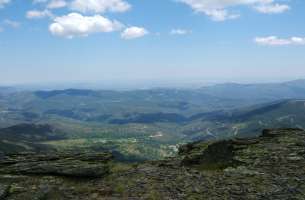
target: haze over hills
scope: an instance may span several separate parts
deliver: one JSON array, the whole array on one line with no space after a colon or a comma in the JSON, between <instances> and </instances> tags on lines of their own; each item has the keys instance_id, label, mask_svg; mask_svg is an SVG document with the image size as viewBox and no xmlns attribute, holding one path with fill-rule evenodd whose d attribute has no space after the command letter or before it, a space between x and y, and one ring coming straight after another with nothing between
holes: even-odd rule
<instances>
[{"instance_id":1,"label":"haze over hills","mask_svg":"<svg viewBox=\"0 0 305 200\"><path fill-rule=\"evenodd\" d=\"M207 94L223 98L240 99L255 99L270 100L287 99L304 98L305 86L305 80L303 79L298 80L280 83L273 83L251 84L235 84L237 83L220 84L212 86L207 87L203 87L202 90Z\"/></svg>"},{"instance_id":2,"label":"haze over hills","mask_svg":"<svg viewBox=\"0 0 305 200\"><path fill-rule=\"evenodd\" d=\"M12 88L3 88L0 92L0 127L4 128L20 124L48 124L64 135L59 139L50 138L46 141L38 141L39 145L49 145L58 150L74 150L80 148L93 150L106 149L117 152L124 157L131 159L154 159L174 155L179 145L192 141L201 140L215 140L233 137L243 137L256 136L263 128L278 128L282 127L299 128L305 127L304 113L305 85L304 79L281 83L255 84L235 84L231 83L193 89L156 89L123 91L78 89L54 90L22 91Z\"/></svg>"}]
</instances>

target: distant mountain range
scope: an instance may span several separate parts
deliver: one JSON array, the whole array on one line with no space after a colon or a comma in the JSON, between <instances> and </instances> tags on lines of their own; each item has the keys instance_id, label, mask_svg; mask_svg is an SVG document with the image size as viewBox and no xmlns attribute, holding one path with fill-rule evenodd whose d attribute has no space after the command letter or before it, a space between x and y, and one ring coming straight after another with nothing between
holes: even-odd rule
<instances>
[{"instance_id":1,"label":"distant mountain range","mask_svg":"<svg viewBox=\"0 0 305 200\"><path fill-rule=\"evenodd\" d=\"M179 89L160 89L121 91L76 89L41 91L20 91L13 88L0 88L0 128L14 127L14 131L20 124L47 124L56 129L55 136L45 135L43 131L38 131L32 136L21 134L22 138L18 135L1 134L3 147L9 143L20 143L18 148L32 146L29 142L41 137L47 139L38 141L38 143L50 145L58 149L75 149L80 148L117 150L119 154L141 159L152 159L172 155L176 150L178 145L191 141L202 140L216 140L225 138L257 136L263 128L305 128L305 79L283 83L257 84L236 84L230 83L211 86L193 90Z\"/></svg>"},{"instance_id":2,"label":"distant mountain range","mask_svg":"<svg viewBox=\"0 0 305 200\"><path fill-rule=\"evenodd\" d=\"M222 84L206 87L201 88L201 91L206 94L209 95L220 98L237 99L243 99L247 100L251 99L258 100L264 100L269 101L281 99L288 99L305 98L305 80L297 80L288 82L280 83L276 83L254 84L238 84L232 83Z\"/></svg>"}]
</instances>

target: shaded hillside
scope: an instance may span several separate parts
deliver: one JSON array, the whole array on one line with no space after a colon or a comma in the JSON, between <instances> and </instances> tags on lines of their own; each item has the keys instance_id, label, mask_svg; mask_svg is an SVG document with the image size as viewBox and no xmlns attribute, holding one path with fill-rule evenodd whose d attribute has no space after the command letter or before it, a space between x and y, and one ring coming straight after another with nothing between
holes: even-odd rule
<instances>
[{"instance_id":1,"label":"shaded hillside","mask_svg":"<svg viewBox=\"0 0 305 200\"><path fill-rule=\"evenodd\" d=\"M243 111L236 112L233 116L236 120L242 120L240 121L250 120L255 118L266 119L272 119L276 118L276 120L281 121L285 119L286 118L290 119L294 118L295 119L291 121L298 122L302 123L304 121L305 117L304 113L305 111L305 100L303 99L297 99L295 100L287 100L278 102L270 103L263 105L250 107L247 109Z\"/></svg>"},{"instance_id":2,"label":"shaded hillside","mask_svg":"<svg viewBox=\"0 0 305 200\"><path fill-rule=\"evenodd\" d=\"M204 139L211 140L234 137L250 137L255 136L265 128L280 128L284 127L305 129L305 100L285 100L268 103L237 109L225 111L218 111L198 114L191 117L192 121L188 122L183 128L183 133L193 140Z\"/></svg>"},{"instance_id":3,"label":"shaded hillside","mask_svg":"<svg viewBox=\"0 0 305 200\"><path fill-rule=\"evenodd\" d=\"M30 151L47 151L52 149L50 146L41 144L40 142L52 140L58 140L66 138L65 136L61 134L56 132L54 128L48 125L23 124L12 126L12 127L0 129L0 152L8 153Z\"/></svg>"},{"instance_id":4,"label":"shaded hillside","mask_svg":"<svg viewBox=\"0 0 305 200\"><path fill-rule=\"evenodd\" d=\"M301 200L305 198L305 156L304 152L305 146L305 131L297 129L278 129L276 130L265 130L260 137L251 139L241 139L213 142L198 142L189 144L180 148L179 156L165 160L150 162L143 162L136 165L124 165L111 161L111 157L106 154L97 155L87 154L64 156L51 156L48 160L48 155L8 155L0 157L0 197L7 200L48 199L52 200L61 199L158 199L209 199L213 200L224 199L292 199ZM96 158L100 161L95 163ZM46 162L50 163L47 168ZM38 168L32 166L43 166ZM84 176L88 178L79 178Z\"/></svg>"},{"instance_id":5,"label":"shaded hillside","mask_svg":"<svg viewBox=\"0 0 305 200\"><path fill-rule=\"evenodd\" d=\"M65 137L56 132L55 128L51 127L50 125L44 124L20 124L11 127L0 129L0 138L3 138L8 140L17 141L33 141L31 142L40 141L55 140L64 139Z\"/></svg>"},{"instance_id":6,"label":"shaded hillside","mask_svg":"<svg viewBox=\"0 0 305 200\"><path fill-rule=\"evenodd\" d=\"M234 123L239 124L244 124L244 130L241 130L240 135L246 135L247 137L247 133L251 132L255 126L258 128L262 129L270 127L271 128L279 128L284 127L295 128L299 128L304 129L305 125L305 100L289 100L285 101L277 102L253 108L249 108L245 111L240 111L235 113L232 117Z\"/></svg>"}]
</instances>

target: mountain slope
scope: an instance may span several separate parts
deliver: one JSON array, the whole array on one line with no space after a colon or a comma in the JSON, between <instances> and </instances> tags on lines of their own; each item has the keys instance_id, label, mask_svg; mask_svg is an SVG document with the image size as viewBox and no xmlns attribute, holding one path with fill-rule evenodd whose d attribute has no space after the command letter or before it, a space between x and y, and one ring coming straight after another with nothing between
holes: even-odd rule
<instances>
[{"instance_id":1,"label":"mountain slope","mask_svg":"<svg viewBox=\"0 0 305 200\"><path fill-rule=\"evenodd\" d=\"M246 124L246 126L251 127L257 126L258 128L263 129L268 127L273 128L289 127L292 128L299 128L303 129L305 126L305 100L289 100L273 103L249 110L245 112L238 112L232 116L233 121L237 123ZM246 134L247 131L250 132L250 129L245 128L240 134Z\"/></svg>"},{"instance_id":2,"label":"mountain slope","mask_svg":"<svg viewBox=\"0 0 305 200\"><path fill-rule=\"evenodd\" d=\"M266 128L280 128L284 127L305 129L305 100L299 99L301 100L285 100L262 104L257 105L244 108L225 111L214 111L216 112L198 114L191 117L192 121L185 125L183 128L186 135L194 140L203 139L218 139L232 137L247 137L256 136L261 131Z\"/></svg>"},{"instance_id":3,"label":"mountain slope","mask_svg":"<svg viewBox=\"0 0 305 200\"><path fill-rule=\"evenodd\" d=\"M40 144L44 141L55 140L65 139L66 137L61 134L56 132L54 128L48 125L23 124L18 125L6 128L0 129L0 152L5 153L14 153L30 151L35 151L33 152L42 151L48 151L52 150L51 146Z\"/></svg>"},{"instance_id":4,"label":"mountain slope","mask_svg":"<svg viewBox=\"0 0 305 200\"><path fill-rule=\"evenodd\" d=\"M250 139L241 139L213 142L197 142L181 147L179 156L165 160L139 163L135 165L124 166L118 163L109 163L109 159L103 155L97 165L91 161L92 155L86 155L66 157L73 162L66 162L65 157L53 160L47 159L51 168L47 168L44 164L42 168L23 168L19 166L28 166L30 161L34 167L36 163L41 163L48 156L34 155L30 157L25 156L6 156L0 158L0 198L19 200L30 199L110 199L184 199L245 199L292 199L301 200L305 198L305 156L304 152L305 146L305 132L298 129L280 129L276 130L265 130L261 137ZM90 176L93 169L95 177L79 178L79 174L86 175L86 171ZM66 174L67 166L72 167L73 173ZM52 173L56 169L63 169L62 173ZM82 163L78 169L72 163ZM19 163L21 158L23 164Z\"/></svg>"}]
</instances>

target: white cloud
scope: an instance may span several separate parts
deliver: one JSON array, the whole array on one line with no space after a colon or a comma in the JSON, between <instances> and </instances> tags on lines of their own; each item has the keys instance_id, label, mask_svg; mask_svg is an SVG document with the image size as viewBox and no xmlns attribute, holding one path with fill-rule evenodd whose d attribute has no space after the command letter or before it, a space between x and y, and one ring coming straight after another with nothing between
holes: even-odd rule
<instances>
[{"instance_id":1,"label":"white cloud","mask_svg":"<svg viewBox=\"0 0 305 200\"><path fill-rule=\"evenodd\" d=\"M0 29L0 33L4 31L4 30L1 26Z\"/></svg>"},{"instance_id":2,"label":"white cloud","mask_svg":"<svg viewBox=\"0 0 305 200\"><path fill-rule=\"evenodd\" d=\"M0 8L3 8L6 4L10 3L11 0L0 0Z\"/></svg>"},{"instance_id":3,"label":"white cloud","mask_svg":"<svg viewBox=\"0 0 305 200\"><path fill-rule=\"evenodd\" d=\"M48 10L38 11L40 10L31 10L26 13L26 17L29 19L36 19L48 17L53 17L53 14Z\"/></svg>"},{"instance_id":4,"label":"white cloud","mask_svg":"<svg viewBox=\"0 0 305 200\"><path fill-rule=\"evenodd\" d=\"M224 21L230 19L235 19L240 17L240 15L238 14L232 14L227 11L228 10L222 9L210 9L212 10L207 10L203 12L213 20L216 21Z\"/></svg>"},{"instance_id":5,"label":"white cloud","mask_svg":"<svg viewBox=\"0 0 305 200\"><path fill-rule=\"evenodd\" d=\"M13 28L17 28L21 25L20 24L19 22L7 19L2 22L8 26L12 27Z\"/></svg>"},{"instance_id":6,"label":"white cloud","mask_svg":"<svg viewBox=\"0 0 305 200\"><path fill-rule=\"evenodd\" d=\"M170 34L173 35L184 35L192 33L192 31L191 30L179 29L174 29L170 31Z\"/></svg>"},{"instance_id":7,"label":"white cloud","mask_svg":"<svg viewBox=\"0 0 305 200\"><path fill-rule=\"evenodd\" d=\"M213 20L218 21L224 21L230 19L234 19L240 17L238 16L240 15L235 13L230 10L232 7L239 6L249 6L254 8L259 12L264 13L268 13L272 14L284 12L290 9L289 5L283 4L279 4L275 2L278 0L178 0L178 1L188 5L189 6L196 12L203 13L208 16Z\"/></svg>"},{"instance_id":8,"label":"white cloud","mask_svg":"<svg viewBox=\"0 0 305 200\"><path fill-rule=\"evenodd\" d=\"M150 33L146 30L147 29L141 27L137 27L133 26L133 27L126 28L122 33L121 36L123 39L127 39L127 40L139 38L144 36Z\"/></svg>"},{"instance_id":9,"label":"white cloud","mask_svg":"<svg viewBox=\"0 0 305 200\"><path fill-rule=\"evenodd\" d=\"M304 38L300 37L294 37L283 39L284 38L279 38L275 36L270 36L268 37L258 37L254 39L254 42L260 45L269 46L276 46L293 45L305 45L305 36Z\"/></svg>"},{"instance_id":10,"label":"white cloud","mask_svg":"<svg viewBox=\"0 0 305 200\"><path fill-rule=\"evenodd\" d=\"M88 16L84 16L80 14L76 13L70 13L70 14L55 18L53 23L49 26L49 30L53 35L62 37L71 38L78 36L88 36L89 34L103 32L111 32L120 30L123 26L120 22L116 21L112 21L100 15Z\"/></svg>"},{"instance_id":11,"label":"white cloud","mask_svg":"<svg viewBox=\"0 0 305 200\"><path fill-rule=\"evenodd\" d=\"M114 12L124 12L130 9L131 7L131 5L125 1L123 0L75 0L71 3L70 7L73 11L74 10L85 13L90 12L99 13L103 13L107 11Z\"/></svg>"},{"instance_id":12,"label":"white cloud","mask_svg":"<svg viewBox=\"0 0 305 200\"><path fill-rule=\"evenodd\" d=\"M53 9L62 8L67 6L67 2L64 0L52 0L48 3L47 8L49 9Z\"/></svg>"},{"instance_id":13,"label":"white cloud","mask_svg":"<svg viewBox=\"0 0 305 200\"><path fill-rule=\"evenodd\" d=\"M271 14L282 13L291 9L290 8L288 5L282 4L265 4L255 7L256 10L262 13Z\"/></svg>"}]
</instances>

